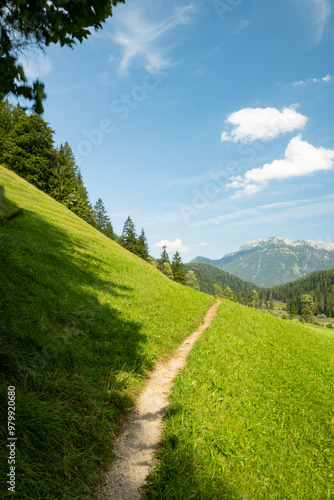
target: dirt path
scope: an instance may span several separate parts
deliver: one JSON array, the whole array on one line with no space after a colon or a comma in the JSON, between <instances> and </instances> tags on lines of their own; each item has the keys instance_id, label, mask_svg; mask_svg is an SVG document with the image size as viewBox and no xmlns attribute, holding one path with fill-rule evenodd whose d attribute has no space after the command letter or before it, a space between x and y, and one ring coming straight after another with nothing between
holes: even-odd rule
<instances>
[{"instance_id":1,"label":"dirt path","mask_svg":"<svg viewBox=\"0 0 334 500\"><path fill-rule=\"evenodd\" d=\"M153 455L159 443L163 417L168 405L168 398L174 379L178 373L185 365L187 356L191 350L195 342L210 324L216 314L221 301L218 301L209 309L201 326L183 342L175 352L174 357L165 363L159 362L144 388L137 402L136 406L132 412L123 432L118 439L115 445L114 451L116 455L112 470L106 475L104 484L97 494L99 500L138 500L142 498L140 490L149 472L152 461Z\"/></svg>"}]
</instances>

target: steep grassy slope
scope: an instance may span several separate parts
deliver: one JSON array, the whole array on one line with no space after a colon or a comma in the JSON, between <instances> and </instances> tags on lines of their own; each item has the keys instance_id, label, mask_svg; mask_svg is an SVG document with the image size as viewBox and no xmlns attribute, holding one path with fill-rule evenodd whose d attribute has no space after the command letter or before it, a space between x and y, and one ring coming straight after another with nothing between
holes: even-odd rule
<instances>
[{"instance_id":1,"label":"steep grassy slope","mask_svg":"<svg viewBox=\"0 0 334 500\"><path fill-rule=\"evenodd\" d=\"M159 452L160 464L152 475L148 498L175 500L199 499L204 500L248 500L255 499L288 500L321 500L334 498L334 421L333 400L334 378L334 339L311 331L301 325L291 323L225 300L212 325L195 345L186 368L178 378L171 399L171 406L167 418L162 447Z\"/></svg>"},{"instance_id":2,"label":"steep grassy slope","mask_svg":"<svg viewBox=\"0 0 334 500\"><path fill-rule=\"evenodd\" d=\"M223 290L228 286L230 287L235 294L248 291L250 296L251 291L259 288L255 285L245 281L229 273L210 264L197 262L192 262L185 265L187 271L193 270L198 280L199 285L202 292L214 295L214 283L219 284Z\"/></svg>"},{"instance_id":3,"label":"steep grassy slope","mask_svg":"<svg viewBox=\"0 0 334 500\"><path fill-rule=\"evenodd\" d=\"M0 247L1 269L0 277L1 387L1 439L7 439L7 393L7 385L16 386L16 496L21 499L85 499L99 479L99 467L107 462L113 440L121 420L152 366L159 357L168 355L200 322L213 298L171 281L148 264L128 252L81 220L65 208L11 172L0 167L0 185L5 185L6 195L13 207L24 207L24 214L0 227ZM1 499L9 495L4 479L9 471L7 461L9 449L5 448L1 468Z\"/></svg>"}]
</instances>

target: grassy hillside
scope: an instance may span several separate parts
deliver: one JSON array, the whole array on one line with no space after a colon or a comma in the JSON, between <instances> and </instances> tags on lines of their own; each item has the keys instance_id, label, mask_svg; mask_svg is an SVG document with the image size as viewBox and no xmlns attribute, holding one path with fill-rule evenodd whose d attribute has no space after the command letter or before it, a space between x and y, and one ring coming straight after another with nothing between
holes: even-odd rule
<instances>
[{"instance_id":1,"label":"grassy hillside","mask_svg":"<svg viewBox=\"0 0 334 500\"><path fill-rule=\"evenodd\" d=\"M7 422L7 385L16 386L16 496L21 499L81 499L87 497L99 479L100 467L109 461L112 441L119 428L119 423L141 386L146 375L158 358L168 355L201 321L213 298L171 281L142 260L128 252L84 222L64 207L11 172L0 167L0 185L4 185L12 208L23 207L24 215L8 222L0 228L0 256L1 260L0 289L1 423ZM1 461L1 479L9 472L7 461L8 449L4 449L5 459ZM11 495L2 480L0 498ZM6 423L1 429L1 439L6 440L8 436Z\"/></svg>"},{"instance_id":2,"label":"grassy hillside","mask_svg":"<svg viewBox=\"0 0 334 500\"><path fill-rule=\"evenodd\" d=\"M159 452L160 463L151 477L148 498L175 500L199 499L206 500L240 500L261 499L322 500L334 497L334 415L332 402L334 386L334 339L312 331L301 325L291 323L228 301L224 301L212 325L195 345L186 368L178 378L171 399L171 406L167 417L162 447Z\"/></svg>"},{"instance_id":3,"label":"grassy hillside","mask_svg":"<svg viewBox=\"0 0 334 500\"><path fill-rule=\"evenodd\" d=\"M239 294L243 292L249 292L250 296L251 291L258 288L256 285L245 281L208 263L192 262L185 265L187 271L192 270L196 274L201 291L210 294L214 295L214 283L219 284L223 290L228 286L230 287L235 294Z\"/></svg>"},{"instance_id":4,"label":"grassy hillside","mask_svg":"<svg viewBox=\"0 0 334 500\"><path fill-rule=\"evenodd\" d=\"M306 322L303 326L308 329L312 331L314 331L323 335L330 337L334 339L334 327L332 328L327 328L323 326L325 325L320 326L312 324L307 324ZM327 325L329 324L328 322Z\"/></svg>"}]
</instances>

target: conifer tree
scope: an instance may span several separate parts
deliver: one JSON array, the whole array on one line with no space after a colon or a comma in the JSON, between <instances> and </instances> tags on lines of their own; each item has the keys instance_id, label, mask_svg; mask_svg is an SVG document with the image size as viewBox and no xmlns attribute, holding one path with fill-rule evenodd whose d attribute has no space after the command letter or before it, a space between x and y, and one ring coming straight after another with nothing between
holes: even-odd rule
<instances>
[{"instance_id":1,"label":"conifer tree","mask_svg":"<svg viewBox=\"0 0 334 500\"><path fill-rule=\"evenodd\" d=\"M170 261L169 256L166 249L166 246L162 246L163 249L159 259L157 259L158 268L162 273L163 271L163 267L164 263L169 263L170 265Z\"/></svg>"},{"instance_id":2,"label":"conifer tree","mask_svg":"<svg viewBox=\"0 0 334 500\"><path fill-rule=\"evenodd\" d=\"M79 170L76 164L74 155L68 143L66 141L65 144L61 144L59 148L56 151L56 159L54 168L56 179L55 183L52 189L51 196L66 206L67 208L72 209L73 203L73 195L76 191L77 187Z\"/></svg>"},{"instance_id":3,"label":"conifer tree","mask_svg":"<svg viewBox=\"0 0 334 500\"><path fill-rule=\"evenodd\" d=\"M225 290L224 288L223 296L225 299L232 300L234 299L234 295L232 289L228 286L226 286Z\"/></svg>"},{"instance_id":4,"label":"conifer tree","mask_svg":"<svg viewBox=\"0 0 334 500\"><path fill-rule=\"evenodd\" d=\"M298 315L298 312L295 306L293 304L290 309L290 314L291 318L292 318Z\"/></svg>"},{"instance_id":5,"label":"conifer tree","mask_svg":"<svg viewBox=\"0 0 334 500\"><path fill-rule=\"evenodd\" d=\"M220 285L216 283L214 285L214 297L217 298L222 297L223 295L223 290L221 286L222 285Z\"/></svg>"},{"instance_id":6,"label":"conifer tree","mask_svg":"<svg viewBox=\"0 0 334 500\"><path fill-rule=\"evenodd\" d=\"M166 262L170 263L169 255L168 254L166 248L168 247L164 246L161 248L163 248L160 258L160 259L162 263Z\"/></svg>"},{"instance_id":7,"label":"conifer tree","mask_svg":"<svg viewBox=\"0 0 334 500\"><path fill-rule=\"evenodd\" d=\"M139 235L137 244L138 246L138 248L139 256L143 259L147 261L149 256L149 250L146 236L143 227L140 235Z\"/></svg>"},{"instance_id":8,"label":"conifer tree","mask_svg":"<svg viewBox=\"0 0 334 500\"><path fill-rule=\"evenodd\" d=\"M96 224L96 228L108 237L115 240L115 236L111 222L106 210L103 202L100 197L94 206L93 213Z\"/></svg>"},{"instance_id":9,"label":"conifer tree","mask_svg":"<svg viewBox=\"0 0 334 500\"><path fill-rule=\"evenodd\" d=\"M182 284L187 284L186 277L186 273L184 265L182 261L182 259L178 251L176 251L173 257L172 261L171 266L173 273L173 280Z\"/></svg>"},{"instance_id":10,"label":"conifer tree","mask_svg":"<svg viewBox=\"0 0 334 500\"><path fill-rule=\"evenodd\" d=\"M259 295L257 291L255 290L253 290L251 296L251 304L250 304L252 308L259 308L259 303L260 303L259 299Z\"/></svg>"},{"instance_id":11,"label":"conifer tree","mask_svg":"<svg viewBox=\"0 0 334 500\"><path fill-rule=\"evenodd\" d=\"M124 224L122 234L119 241L122 246L131 252L136 254L138 255L139 254L138 247L138 240L136 232L135 226L130 216L129 215Z\"/></svg>"},{"instance_id":12,"label":"conifer tree","mask_svg":"<svg viewBox=\"0 0 334 500\"><path fill-rule=\"evenodd\" d=\"M93 225L95 224L94 220L92 207L89 201L87 190L84 186L81 174L75 160L74 154L69 144L66 141L65 144L61 144L56 150L56 159L54 168L55 178L50 194L54 198L70 210L83 219Z\"/></svg>"},{"instance_id":13,"label":"conifer tree","mask_svg":"<svg viewBox=\"0 0 334 500\"><path fill-rule=\"evenodd\" d=\"M301 297L300 301L301 305L301 317L307 322L311 322L313 318L314 310L314 303L312 295L304 294Z\"/></svg>"},{"instance_id":14,"label":"conifer tree","mask_svg":"<svg viewBox=\"0 0 334 500\"><path fill-rule=\"evenodd\" d=\"M94 226L95 226L95 221L93 213L93 209L91 204L89 200L88 192L83 183L81 173L77 173L77 185L76 190L73 194L72 199L73 206L72 204L71 210L77 215L87 222Z\"/></svg>"}]
</instances>

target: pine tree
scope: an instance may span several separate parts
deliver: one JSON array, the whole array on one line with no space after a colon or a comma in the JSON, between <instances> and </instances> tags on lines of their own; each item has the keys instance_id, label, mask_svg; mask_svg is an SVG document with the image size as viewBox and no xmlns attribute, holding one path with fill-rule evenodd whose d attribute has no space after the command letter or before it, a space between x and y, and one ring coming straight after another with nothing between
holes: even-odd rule
<instances>
[{"instance_id":1,"label":"pine tree","mask_svg":"<svg viewBox=\"0 0 334 500\"><path fill-rule=\"evenodd\" d=\"M163 248L160 258L161 262L166 262L170 263L169 255L168 254L166 248L166 246L161 247Z\"/></svg>"},{"instance_id":2,"label":"pine tree","mask_svg":"<svg viewBox=\"0 0 334 500\"><path fill-rule=\"evenodd\" d=\"M271 291L270 292L267 302L267 309L270 310L274 310L274 306L273 295Z\"/></svg>"},{"instance_id":3,"label":"pine tree","mask_svg":"<svg viewBox=\"0 0 334 500\"><path fill-rule=\"evenodd\" d=\"M76 191L71 195L72 197L71 204L72 202L71 210L77 215L95 227L95 222L92 205L90 203L88 194L87 190L84 185L81 173L77 173L77 182Z\"/></svg>"},{"instance_id":4,"label":"pine tree","mask_svg":"<svg viewBox=\"0 0 334 500\"><path fill-rule=\"evenodd\" d=\"M101 232L111 239L115 239L115 236L111 222L106 210L103 202L100 197L94 206L93 213L96 224L96 228Z\"/></svg>"},{"instance_id":5,"label":"pine tree","mask_svg":"<svg viewBox=\"0 0 334 500\"><path fill-rule=\"evenodd\" d=\"M128 216L128 217L124 224L122 234L119 240L120 244L125 248L131 252L137 255L139 254L138 245L138 240L136 232L135 226L130 216Z\"/></svg>"},{"instance_id":6,"label":"pine tree","mask_svg":"<svg viewBox=\"0 0 334 500\"><path fill-rule=\"evenodd\" d=\"M149 252L147 240L143 227L140 236L139 234L138 241L138 248L139 256L145 260L147 261L149 256Z\"/></svg>"},{"instance_id":7,"label":"pine tree","mask_svg":"<svg viewBox=\"0 0 334 500\"><path fill-rule=\"evenodd\" d=\"M56 151L56 159L54 167L55 175L57 180L51 194L58 201L67 206L68 198L75 189L76 188L77 180L78 168L75 161L74 155L68 143L66 141L65 144L61 144Z\"/></svg>"},{"instance_id":8,"label":"pine tree","mask_svg":"<svg viewBox=\"0 0 334 500\"><path fill-rule=\"evenodd\" d=\"M217 298L222 297L223 295L223 290L221 286L222 285L220 285L216 283L213 285L214 289L214 297Z\"/></svg>"},{"instance_id":9,"label":"pine tree","mask_svg":"<svg viewBox=\"0 0 334 500\"><path fill-rule=\"evenodd\" d=\"M230 300L234 300L234 295L232 290L229 286L225 286L227 287L225 288L223 294L223 298Z\"/></svg>"},{"instance_id":10,"label":"pine tree","mask_svg":"<svg viewBox=\"0 0 334 500\"><path fill-rule=\"evenodd\" d=\"M301 305L301 316L306 322L310 322L313 320L314 308L314 303L312 295L304 294L301 297L300 301Z\"/></svg>"},{"instance_id":11,"label":"pine tree","mask_svg":"<svg viewBox=\"0 0 334 500\"><path fill-rule=\"evenodd\" d=\"M295 306L293 304L290 309L290 314L291 318L292 318L298 315L298 312Z\"/></svg>"},{"instance_id":12,"label":"pine tree","mask_svg":"<svg viewBox=\"0 0 334 500\"><path fill-rule=\"evenodd\" d=\"M186 277L186 273L184 265L182 261L182 259L178 251L176 251L173 257L171 265L173 273L173 280L182 284L187 284Z\"/></svg>"},{"instance_id":13,"label":"pine tree","mask_svg":"<svg viewBox=\"0 0 334 500\"><path fill-rule=\"evenodd\" d=\"M258 292L255 290L253 290L251 296L251 302L250 304L252 308L259 308L259 302L260 304L259 296Z\"/></svg>"},{"instance_id":14,"label":"pine tree","mask_svg":"<svg viewBox=\"0 0 334 500\"><path fill-rule=\"evenodd\" d=\"M50 195L68 208L76 213L78 198L77 194L80 172L76 164L75 158L72 150L66 141L65 144L61 144L59 148L56 151L56 158L54 170L55 172L56 180L52 188Z\"/></svg>"},{"instance_id":15,"label":"pine tree","mask_svg":"<svg viewBox=\"0 0 334 500\"><path fill-rule=\"evenodd\" d=\"M200 289L197 278L194 272L195 271L190 270L186 273L186 277L187 285L192 288L199 291Z\"/></svg>"},{"instance_id":16,"label":"pine tree","mask_svg":"<svg viewBox=\"0 0 334 500\"><path fill-rule=\"evenodd\" d=\"M162 273L163 271L163 264L165 263L169 263L170 265L170 261L169 256L166 249L166 246L162 246L163 249L159 259L157 259L158 268Z\"/></svg>"}]
</instances>

